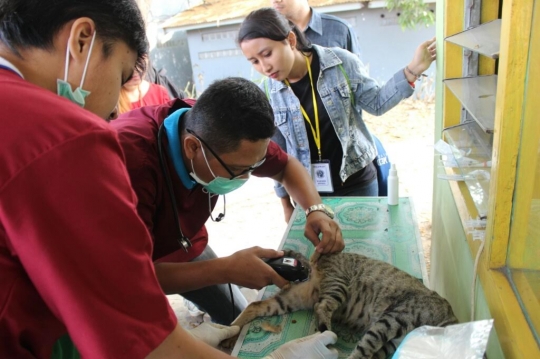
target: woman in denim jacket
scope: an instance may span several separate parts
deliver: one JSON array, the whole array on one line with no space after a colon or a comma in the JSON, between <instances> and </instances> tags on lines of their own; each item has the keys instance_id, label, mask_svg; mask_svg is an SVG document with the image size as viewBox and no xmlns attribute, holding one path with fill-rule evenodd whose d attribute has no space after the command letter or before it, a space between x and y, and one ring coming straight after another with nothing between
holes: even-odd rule
<instances>
[{"instance_id":1,"label":"woman in denim jacket","mask_svg":"<svg viewBox=\"0 0 540 359\"><path fill-rule=\"evenodd\" d=\"M263 8L250 13L243 22L239 30L238 41L244 55L258 72L268 77L263 80L261 87L266 93L273 108L276 125L279 129L273 139L291 155L298 159L311 174L321 195L344 196L378 196L377 173L372 162L377 153L373 139L362 118L362 109L374 115L382 115L414 92L414 83L436 57L435 39L423 43L418 47L410 64L399 70L383 87L367 76L361 63L357 56L340 48L328 48L309 44L301 32L273 8ZM276 193L281 197L287 222L294 208L284 188L276 187Z\"/></svg>"}]
</instances>

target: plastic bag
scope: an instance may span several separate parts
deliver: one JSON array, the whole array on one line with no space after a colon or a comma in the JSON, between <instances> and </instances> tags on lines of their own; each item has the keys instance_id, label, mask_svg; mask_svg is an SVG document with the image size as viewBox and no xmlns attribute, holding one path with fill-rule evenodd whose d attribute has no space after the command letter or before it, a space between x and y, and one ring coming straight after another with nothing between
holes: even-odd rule
<instances>
[{"instance_id":1,"label":"plastic bag","mask_svg":"<svg viewBox=\"0 0 540 359\"><path fill-rule=\"evenodd\" d=\"M407 335L396 351L392 359L482 359L485 352L490 332L493 325L493 319L489 319L442 327L423 326L414 330Z\"/></svg>"}]
</instances>

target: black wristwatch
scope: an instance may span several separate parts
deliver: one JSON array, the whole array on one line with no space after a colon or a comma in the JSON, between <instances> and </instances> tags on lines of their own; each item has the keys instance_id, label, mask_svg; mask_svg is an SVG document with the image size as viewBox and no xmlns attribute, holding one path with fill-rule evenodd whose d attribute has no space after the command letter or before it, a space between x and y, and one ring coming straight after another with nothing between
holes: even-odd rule
<instances>
[{"instance_id":1,"label":"black wristwatch","mask_svg":"<svg viewBox=\"0 0 540 359\"><path fill-rule=\"evenodd\" d=\"M328 206L324 204L316 204L318 205L313 205L308 208L305 212L306 217L308 217L310 213L314 212L315 211L320 211L326 214L326 215L332 219L335 217L333 210Z\"/></svg>"}]
</instances>

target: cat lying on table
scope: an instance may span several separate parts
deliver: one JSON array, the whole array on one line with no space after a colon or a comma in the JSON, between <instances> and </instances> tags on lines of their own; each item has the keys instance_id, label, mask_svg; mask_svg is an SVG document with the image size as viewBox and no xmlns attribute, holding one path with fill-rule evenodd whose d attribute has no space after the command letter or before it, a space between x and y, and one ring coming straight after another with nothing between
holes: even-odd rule
<instances>
[{"instance_id":1,"label":"cat lying on table","mask_svg":"<svg viewBox=\"0 0 540 359\"><path fill-rule=\"evenodd\" d=\"M285 257L295 257L310 273L307 281L290 283L274 296L265 300L251 303L232 324L242 327L257 317L279 315L304 309L314 309L320 331L331 330L331 319L344 324L352 330L363 334L355 349L348 359L386 358L396 350L396 344L408 333L414 329L423 325L442 326L459 323L449 303L435 292L425 287L421 281L387 263L358 254L342 253L323 255L315 253L309 261L297 252L285 250Z\"/></svg>"}]
</instances>

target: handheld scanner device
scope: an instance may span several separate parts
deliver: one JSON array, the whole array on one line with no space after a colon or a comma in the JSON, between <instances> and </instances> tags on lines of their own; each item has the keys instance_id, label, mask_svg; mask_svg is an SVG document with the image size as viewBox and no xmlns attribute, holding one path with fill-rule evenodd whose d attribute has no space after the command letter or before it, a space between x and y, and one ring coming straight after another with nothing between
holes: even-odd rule
<instances>
[{"instance_id":1,"label":"handheld scanner device","mask_svg":"<svg viewBox=\"0 0 540 359\"><path fill-rule=\"evenodd\" d=\"M300 281L304 281L308 279L309 273L308 269L303 266L297 259L290 257L280 257L282 258L266 259L262 259L270 266L281 276L287 280L293 282Z\"/></svg>"}]
</instances>

